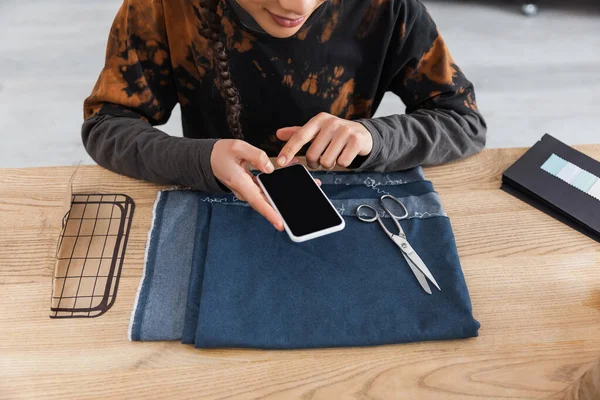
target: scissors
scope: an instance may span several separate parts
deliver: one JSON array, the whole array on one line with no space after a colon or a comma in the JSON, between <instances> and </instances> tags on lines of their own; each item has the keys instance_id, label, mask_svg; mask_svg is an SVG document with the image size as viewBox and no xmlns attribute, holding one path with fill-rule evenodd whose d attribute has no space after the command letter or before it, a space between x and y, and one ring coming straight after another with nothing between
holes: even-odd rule
<instances>
[{"instance_id":1,"label":"scissors","mask_svg":"<svg viewBox=\"0 0 600 400\"><path fill-rule=\"evenodd\" d=\"M406 235L398 221L408 218L408 212L404 204L396 197L389 195L383 195L380 199L380 203L384 211L390 216L397 228L399 233L397 234L392 233L384 224L378 213L372 206L365 204L359 206L356 210L356 215L361 222L371 223L377 221L384 231L389 237L399 248L408 264L421 286L427 294L432 294L429 284L425 278L429 279L441 292L441 290L439 286L430 271L422 260L414 250L407 240ZM398 216L392 213L385 203L386 198L396 202L402 208L404 212L402 216ZM361 215L360 210L367 209L374 213L373 217Z\"/></svg>"}]
</instances>

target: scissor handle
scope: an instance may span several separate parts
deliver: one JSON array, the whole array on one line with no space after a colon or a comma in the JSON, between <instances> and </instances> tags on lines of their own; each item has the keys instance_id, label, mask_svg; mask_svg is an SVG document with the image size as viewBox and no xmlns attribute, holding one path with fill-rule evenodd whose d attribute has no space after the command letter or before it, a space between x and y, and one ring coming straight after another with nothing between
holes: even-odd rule
<instances>
[{"instance_id":1,"label":"scissor handle","mask_svg":"<svg viewBox=\"0 0 600 400\"><path fill-rule=\"evenodd\" d=\"M372 207L370 205L364 204L358 206L355 213L358 219L363 222L367 222L369 223L374 222L378 219L378 215L376 210ZM372 217L365 216L360 214L361 209L362 209L365 208L373 212L374 216Z\"/></svg>"},{"instance_id":2,"label":"scissor handle","mask_svg":"<svg viewBox=\"0 0 600 400\"><path fill-rule=\"evenodd\" d=\"M408 217L408 211L404 204L397 198L391 195L384 195L380 198L380 202L382 207L388 215L389 215L393 218L400 220L404 219ZM396 215L390 211L390 210L384 203L384 199L385 199L388 198L400 205L403 210L404 210L404 214L401 216Z\"/></svg>"}]
</instances>

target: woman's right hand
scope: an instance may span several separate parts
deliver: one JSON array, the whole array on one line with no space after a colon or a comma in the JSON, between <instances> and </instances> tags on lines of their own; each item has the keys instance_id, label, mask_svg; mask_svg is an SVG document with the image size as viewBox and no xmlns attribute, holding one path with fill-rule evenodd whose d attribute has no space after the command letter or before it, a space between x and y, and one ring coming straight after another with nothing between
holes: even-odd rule
<instances>
[{"instance_id":1,"label":"woman's right hand","mask_svg":"<svg viewBox=\"0 0 600 400\"><path fill-rule=\"evenodd\" d=\"M256 182L254 177L246 167L247 163L251 164L255 169L265 173L270 173L274 171L274 167L266 153L262 150L257 148L242 140L232 139L220 139L214 145L211 155L211 165L214 175L221 183L230 188L236 197L246 202L269 221L278 231L283 231L283 222L280 216L269 203Z\"/></svg>"}]
</instances>

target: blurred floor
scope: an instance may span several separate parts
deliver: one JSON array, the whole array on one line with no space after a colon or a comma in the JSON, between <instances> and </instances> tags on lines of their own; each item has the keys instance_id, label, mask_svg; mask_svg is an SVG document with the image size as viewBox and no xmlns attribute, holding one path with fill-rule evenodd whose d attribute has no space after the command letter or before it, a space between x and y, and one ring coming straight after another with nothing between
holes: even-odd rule
<instances>
[{"instance_id":1,"label":"blurred floor","mask_svg":"<svg viewBox=\"0 0 600 400\"><path fill-rule=\"evenodd\" d=\"M585 143L600 143L600 20L600 1L541 1L541 13L533 18L524 17L517 2L463 1L443 1L424 1L436 21L452 52L453 57L476 87L478 103L488 123L489 129L488 147L530 146L544 133L549 133L570 144ZM3 142L0 148L0 167L18 167L91 163L80 142L83 99L89 94L102 67L107 35L121 0L0 0L0 134ZM376 115L404 112L404 106L394 95L388 95ZM181 135L180 115L177 109L168 124L160 128L173 135Z\"/></svg>"}]
</instances>

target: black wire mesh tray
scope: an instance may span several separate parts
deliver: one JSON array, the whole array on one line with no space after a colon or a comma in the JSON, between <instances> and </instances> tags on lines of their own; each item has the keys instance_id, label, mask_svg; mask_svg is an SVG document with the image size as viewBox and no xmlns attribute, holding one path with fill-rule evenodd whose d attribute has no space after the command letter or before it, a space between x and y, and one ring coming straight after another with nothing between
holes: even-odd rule
<instances>
[{"instance_id":1,"label":"black wire mesh tray","mask_svg":"<svg viewBox=\"0 0 600 400\"><path fill-rule=\"evenodd\" d=\"M115 301L134 210L134 202L129 196L121 194L73 194L71 198L70 208L64 218L58 244L53 281L50 318L91 318L100 316L110 309Z\"/></svg>"}]
</instances>

